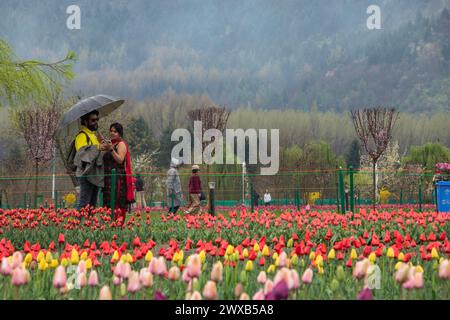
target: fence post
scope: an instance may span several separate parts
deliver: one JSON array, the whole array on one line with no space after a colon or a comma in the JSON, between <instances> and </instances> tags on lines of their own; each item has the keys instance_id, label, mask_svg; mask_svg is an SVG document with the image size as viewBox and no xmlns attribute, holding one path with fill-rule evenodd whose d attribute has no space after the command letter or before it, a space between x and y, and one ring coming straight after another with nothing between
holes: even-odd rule
<instances>
[{"instance_id":1,"label":"fence post","mask_svg":"<svg viewBox=\"0 0 450 320\"><path fill-rule=\"evenodd\" d=\"M419 182L419 195L418 193L419 200L418 198L419 204L419 212L422 212L422 177L420 177Z\"/></svg>"},{"instance_id":2,"label":"fence post","mask_svg":"<svg viewBox=\"0 0 450 320\"><path fill-rule=\"evenodd\" d=\"M116 186L116 182L117 178L116 173L116 169L112 169L111 182L111 192L110 197L111 197L110 202L111 212L113 216L115 211Z\"/></svg>"},{"instance_id":3,"label":"fence post","mask_svg":"<svg viewBox=\"0 0 450 320\"><path fill-rule=\"evenodd\" d=\"M340 212L340 208L339 195L339 183L337 178L336 180L336 197L337 211Z\"/></svg>"},{"instance_id":4,"label":"fence post","mask_svg":"<svg viewBox=\"0 0 450 320\"><path fill-rule=\"evenodd\" d=\"M401 188L400 193L400 205L404 204L403 203L403 191Z\"/></svg>"},{"instance_id":5,"label":"fence post","mask_svg":"<svg viewBox=\"0 0 450 320\"><path fill-rule=\"evenodd\" d=\"M209 196L210 206L210 210L209 210L211 215L214 216L215 214L215 182L210 182L208 183L209 187Z\"/></svg>"},{"instance_id":6,"label":"fence post","mask_svg":"<svg viewBox=\"0 0 450 320\"><path fill-rule=\"evenodd\" d=\"M353 171L353 167L351 166L349 167L350 183L350 209L353 214L354 210L354 204L355 206L354 199L354 185L353 176L354 172Z\"/></svg>"},{"instance_id":7,"label":"fence post","mask_svg":"<svg viewBox=\"0 0 450 320\"><path fill-rule=\"evenodd\" d=\"M254 200L255 200L254 198L255 194L254 196L253 183L251 178L250 181L250 194L251 206L250 204L251 208L251 213L255 212L254 211Z\"/></svg>"},{"instance_id":8,"label":"fence post","mask_svg":"<svg viewBox=\"0 0 450 320\"><path fill-rule=\"evenodd\" d=\"M54 206L56 212L58 209L58 191L55 191Z\"/></svg>"},{"instance_id":9,"label":"fence post","mask_svg":"<svg viewBox=\"0 0 450 320\"><path fill-rule=\"evenodd\" d=\"M340 167L339 170L339 184L340 200L342 213L345 213L345 203L344 186L344 180L342 167Z\"/></svg>"}]
</instances>

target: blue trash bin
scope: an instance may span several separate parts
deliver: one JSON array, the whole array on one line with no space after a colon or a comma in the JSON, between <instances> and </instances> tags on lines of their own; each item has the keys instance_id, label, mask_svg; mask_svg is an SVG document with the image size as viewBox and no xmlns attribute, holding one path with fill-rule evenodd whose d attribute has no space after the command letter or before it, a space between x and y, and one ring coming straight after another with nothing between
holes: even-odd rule
<instances>
[{"instance_id":1,"label":"blue trash bin","mask_svg":"<svg viewBox=\"0 0 450 320\"><path fill-rule=\"evenodd\" d=\"M443 212L450 213L450 181L440 181L436 183L437 199L437 206L438 212Z\"/></svg>"}]
</instances>

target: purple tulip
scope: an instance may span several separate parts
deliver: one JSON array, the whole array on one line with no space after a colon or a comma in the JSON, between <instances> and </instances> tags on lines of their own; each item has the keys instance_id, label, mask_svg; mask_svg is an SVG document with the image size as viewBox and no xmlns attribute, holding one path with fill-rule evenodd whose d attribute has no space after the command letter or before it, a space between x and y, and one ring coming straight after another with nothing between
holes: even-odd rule
<instances>
[{"instance_id":1,"label":"purple tulip","mask_svg":"<svg viewBox=\"0 0 450 320\"><path fill-rule=\"evenodd\" d=\"M289 291L288 286L285 280L282 280L278 282L278 283L273 289L273 290L266 295L266 300L278 300L287 299L289 294Z\"/></svg>"},{"instance_id":2,"label":"purple tulip","mask_svg":"<svg viewBox=\"0 0 450 320\"><path fill-rule=\"evenodd\" d=\"M373 299L373 295L371 290L367 287L366 286L358 295L358 300L371 300Z\"/></svg>"},{"instance_id":3,"label":"purple tulip","mask_svg":"<svg viewBox=\"0 0 450 320\"><path fill-rule=\"evenodd\" d=\"M154 298L154 300L167 300L167 298L161 291L157 290L155 293Z\"/></svg>"}]
</instances>

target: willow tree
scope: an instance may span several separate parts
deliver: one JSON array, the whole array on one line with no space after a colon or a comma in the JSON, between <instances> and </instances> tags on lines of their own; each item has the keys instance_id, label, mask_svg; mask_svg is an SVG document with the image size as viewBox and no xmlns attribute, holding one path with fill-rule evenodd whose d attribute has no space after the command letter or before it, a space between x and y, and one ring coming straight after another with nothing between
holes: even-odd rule
<instances>
[{"instance_id":1,"label":"willow tree","mask_svg":"<svg viewBox=\"0 0 450 320\"><path fill-rule=\"evenodd\" d=\"M35 202L37 193L39 166L50 161L54 156L54 134L61 112L60 108L61 104L59 98L64 82L74 78L73 65L76 54L72 51L67 54L65 58L55 62L44 62L36 60L22 60L17 57L6 41L0 39L0 106L6 103L9 107L10 119L13 125L23 137L27 143L29 159L34 163L36 177L35 184Z\"/></svg>"},{"instance_id":2,"label":"willow tree","mask_svg":"<svg viewBox=\"0 0 450 320\"><path fill-rule=\"evenodd\" d=\"M376 107L356 110L350 112L355 129L357 135L361 141L367 153L370 157L372 161L373 193L373 206L375 209L376 199L376 166L377 162L387 147L392 138L392 132L395 124L398 119L398 112L393 108Z\"/></svg>"},{"instance_id":3,"label":"willow tree","mask_svg":"<svg viewBox=\"0 0 450 320\"><path fill-rule=\"evenodd\" d=\"M0 39L0 106L6 103L12 106L27 106L30 102L37 103L47 103L52 100L56 92L60 91L65 80L71 80L75 77L72 69L76 54L72 51L68 52L65 58L58 61L49 63L36 60L22 60L17 57L6 41Z\"/></svg>"}]
</instances>

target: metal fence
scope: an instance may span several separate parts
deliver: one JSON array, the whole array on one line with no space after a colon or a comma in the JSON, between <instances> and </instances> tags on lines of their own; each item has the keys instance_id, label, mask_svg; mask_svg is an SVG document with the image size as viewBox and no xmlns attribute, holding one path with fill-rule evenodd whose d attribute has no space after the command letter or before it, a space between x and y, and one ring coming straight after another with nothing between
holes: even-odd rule
<instances>
[{"instance_id":1,"label":"metal fence","mask_svg":"<svg viewBox=\"0 0 450 320\"><path fill-rule=\"evenodd\" d=\"M272 176L234 172L224 174L212 172L200 174L205 195L209 195L209 182L215 182L214 195L214 206L234 206L243 204L249 206L264 205L263 196L266 190L270 193L272 199L270 205L293 205L298 207L306 205L315 206L334 206L341 212L348 210L354 210L356 206L373 205L372 192L372 172L368 170L336 169L332 170L302 171L282 171ZM79 197L72 178L64 173L56 175L19 177L19 176L0 177L1 208L32 208L36 206L49 207L53 205L58 208L75 207ZM434 183L436 176L432 173L413 173L377 171L377 188L376 205L410 205L420 210L426 205L434 205L436 201L436 193ZM144 180L144 195L146 206L153 207L170 205L165 188L166 172L140 172ZM185 202L189 199L188 188L188 180L191 172L179 170ZM103 202L101 190L99 196L99 206L112 206ZM448 175L439 178L449 180Z\"/></svg>"}]
</instances>

